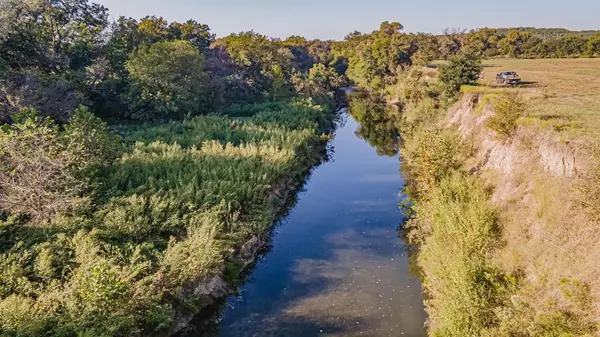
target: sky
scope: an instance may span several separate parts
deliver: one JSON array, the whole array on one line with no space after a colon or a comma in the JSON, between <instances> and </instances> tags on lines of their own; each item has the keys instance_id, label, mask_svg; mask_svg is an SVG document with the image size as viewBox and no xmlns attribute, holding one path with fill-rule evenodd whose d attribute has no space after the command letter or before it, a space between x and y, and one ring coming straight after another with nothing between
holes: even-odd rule
<instances>
[{"instance_id":1,"label":"sky","mask_svg":"<svg viewBox=\"0 0 600 337\"><path fill-rule=\"evenodd\" d=\"M170 21L184 21L190 18L202 23L208 24L218 37L225 36L231 33L252 30L273 37L285 38L291 35L301 35L311 39L329 39L342 40L344 36L353 31L370 32L378 28L379 24L384 21L400 21L408 32L440 33L446 28L457 28L468 29L486 27L510 27L523 26L565 28L575 30L600 29L600 0L362 0L171 0L90 0L108 7L112 17L125 16L139 18L149 15L161 16Z\"/></svg>"}]
</instances>

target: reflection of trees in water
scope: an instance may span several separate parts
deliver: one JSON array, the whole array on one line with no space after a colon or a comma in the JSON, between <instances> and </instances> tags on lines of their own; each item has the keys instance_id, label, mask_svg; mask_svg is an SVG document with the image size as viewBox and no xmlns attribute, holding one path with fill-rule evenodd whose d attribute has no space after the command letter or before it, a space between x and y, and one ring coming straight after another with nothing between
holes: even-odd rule
<instances>
[{"instance_id":1,"label":"reflection of trees in water","mask_svg":"<svg viewBox=\"0 0 600 337\"><path fill-rule=\"evenodd\" d=\"M396 156L399 151L399 142L400 138L397 121L399 115L395 109L386 105L385 102L374 100L370 98L354 97L350 100L349 112L360 125L359 129L355 132L357 136L367 141L371 146L375 147L379 155Z\"/></svg>"},{"instance_id":2,"label":"reflection of trees in water","mask_svg":"<svg viewBox=\"0 0 600 337\"><path fill-rule=\"evenodd\" d=\"M353 97L350 102L348 111L360 125L359 129L356 132L357 136L365 140L372 146L376 148L379 155L394 156L398 154L401 140L399 130L401 119L399 112L393 107L388 106L386 103L369 97ZM414 245L408 244L407 231L404 227L404 220L398 229L399 238L404 241L405 252L408 257L410 273L422 279L422 273L417 262L417 256L418 246ZM410 200L415 200L408 185L401 191L405 198L406 204L399 205L406 218L410 218Z\"/></svg>"}]
</instances>

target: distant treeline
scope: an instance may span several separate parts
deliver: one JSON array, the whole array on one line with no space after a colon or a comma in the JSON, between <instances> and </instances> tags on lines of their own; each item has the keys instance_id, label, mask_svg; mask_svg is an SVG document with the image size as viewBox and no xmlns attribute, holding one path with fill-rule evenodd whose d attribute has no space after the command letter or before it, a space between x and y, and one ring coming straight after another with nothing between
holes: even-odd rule
<instances>
[{"instance_id":1,"label":"distant treeline","mask_svg":"<svg viewBox=\"0 0 600 337\"><path fill-rule=\"evenodd\" d=\"M357 86L374 91L380 91L395 85L400 75L412 65L426 65L435 60L448 60L461 55L468 55L475 58L556 58L579 57L600 57L600 32L570 32L559 29L542 29L526 28L504 29L483 28L468 32L457 30L448 30L441 35L419 33L408 34L403 32L403 26L397 22L383 22L379 29L368 34L356 32L347 35L343 42L331 42L333 59L337 62L347 62L348 68L346 74ZM336 64L336 69L342 68Z\"/></svg>"},{"instance_id":2,"label":"distant treeline","mask_svg":"<svg viewBox=\"0 0 600 337\"><path fill-rule=\"evenodd\" d=\"M520 27L516 28L484 28L471 31L467 33L451 32L438 37L440 45L440 52L442 57L447 56L446 50L465 50L471 52L478 53L487 58L500 57L527 58L564 58L587 57L600 57L600 31L571 31L560 28L541 28Z\"/></svg>"},{"instance_id":3,"label":"distant treeline","mask_svg":"<svg viewBox=\"0 0 600 337\"><path fill-rule=\"evenodd\" d=\"M509 31L516 30L520 32L528 32L541 38L546 39L559 38L573 35L577 35L589 38L600 33L600 30L588 30L574 31L563 28L546 28L524 27L514 27L510 28L497 28L496 31L500 34L506 35Z\"/></svg>"},{"instance_id":4,"label":"distant treeline","mask_svg":"<svg viewBox=\"0 0 600 337\"><path fill-rule=\"evenodd\" d=\"M425 64L437 59L448 59L458 54L468 53L481 57L547 58L552 57L600 57L600 32L571 32L561 29L541 29L531 28L497 29L486 28L467 32L455 30L439 35L402 33L402 24L383 22L379 30L366 34L356 32L349 34L344 41L311 41L299 36L292 36L284 40L270 38L254 32L244 32L217 39L208 26L193 20L169 23L161 17L151 16L140 19L121 17L111 23L105 7L82 0L67 2L7 0L0 2L0 121L10 121L10 115L24 107L34 107L39 113L64 123L78 105L86 105L103 118L140 120L181 118L185 116L218 112L233 104L251 103L288 97L298 94L329 99L321 87L339 85L344 74L364 88L381 88L394 83L388 79L411 64ZM165 58L173 62L162 63Z\"/></svg>"}]
</instances>

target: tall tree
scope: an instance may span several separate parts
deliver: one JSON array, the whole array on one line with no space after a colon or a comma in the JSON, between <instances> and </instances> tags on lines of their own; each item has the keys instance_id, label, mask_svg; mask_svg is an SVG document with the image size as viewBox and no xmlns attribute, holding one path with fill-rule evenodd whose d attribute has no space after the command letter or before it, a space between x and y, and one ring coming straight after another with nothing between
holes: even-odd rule
<instances>
[{"instance_id":1,"label":"tall tree","mask_svg":"<svg viewBox=\"0 0 600 337\"><path fill-rule=\"evenodd\" d=\"M530 32L524 32L516 30L512 30L500 41L498 46L500 51L503 55L514 57L518 57L525 53L524 45L531 36Z\"/></svg>"},{"instance_id":2,"label":"tall tree","mask_svg":"<svg viewBox=\"0 0 600 337\"><path fill-rule=\"evenodd\" d=\"M170 24L168 28L170 37L173 40L180 40L187 41L202 51L205 51L215 40L215 36L210 32L210 28L205 24L201 24L193 20L189 20L183 23L174 22Z\"/></svg>"},{"instance_id":3,"label":"tall tree","mask_svg":"<svg viewBox=\"0 0 600 337\"><path fill-rule=\"evenodd\" d=\"M0 54L12 67L26 67L31 66L47 70L53 70L62 69L69 66L73 68L80 69L90 64L97 55L102 39L102 34L108 24L108 10L101 5L90 3L86 0L38 0L32 1L10 0L3 0L2 9L0 20L3 24L0 42Z\"/></svg>"},{"instance_id":4,"label":"tall tree","mask_svg":"<svg viewBox=\"0 0 600 337\"><path fill-rule=\"evenodd\" d=\"M208 80L207 75L204 70L204 57L195 47L186 41L172 41L170 42L158 42L150 46L146 45L131 54L130 60L126 62L126 67L131 76L132 82L126 97L131 107L131 117L135 119L149 120L155 118L182 118L187 115L197 115L209 112L210 104L204 91L207 86Z\"/></svg>"}]
</instances>

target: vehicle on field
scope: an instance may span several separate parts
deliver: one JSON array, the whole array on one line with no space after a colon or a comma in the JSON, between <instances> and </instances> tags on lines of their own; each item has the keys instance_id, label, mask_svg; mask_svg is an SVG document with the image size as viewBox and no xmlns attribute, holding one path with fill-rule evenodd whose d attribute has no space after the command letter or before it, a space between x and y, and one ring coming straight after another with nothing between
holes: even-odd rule
<instances>
[{"instance_id":1,"label":"vehicle on field","mask_svg":"<svg viewBox=\"0 0 600 337\"><path fill-rule=\"evenodd\" d=\"M521 79L519 75L516 72L512 71L507 71L497 74L496 78L496 82L499 84L508 85L520 84L521 83Z\"/></svg>"}]
</instances>

